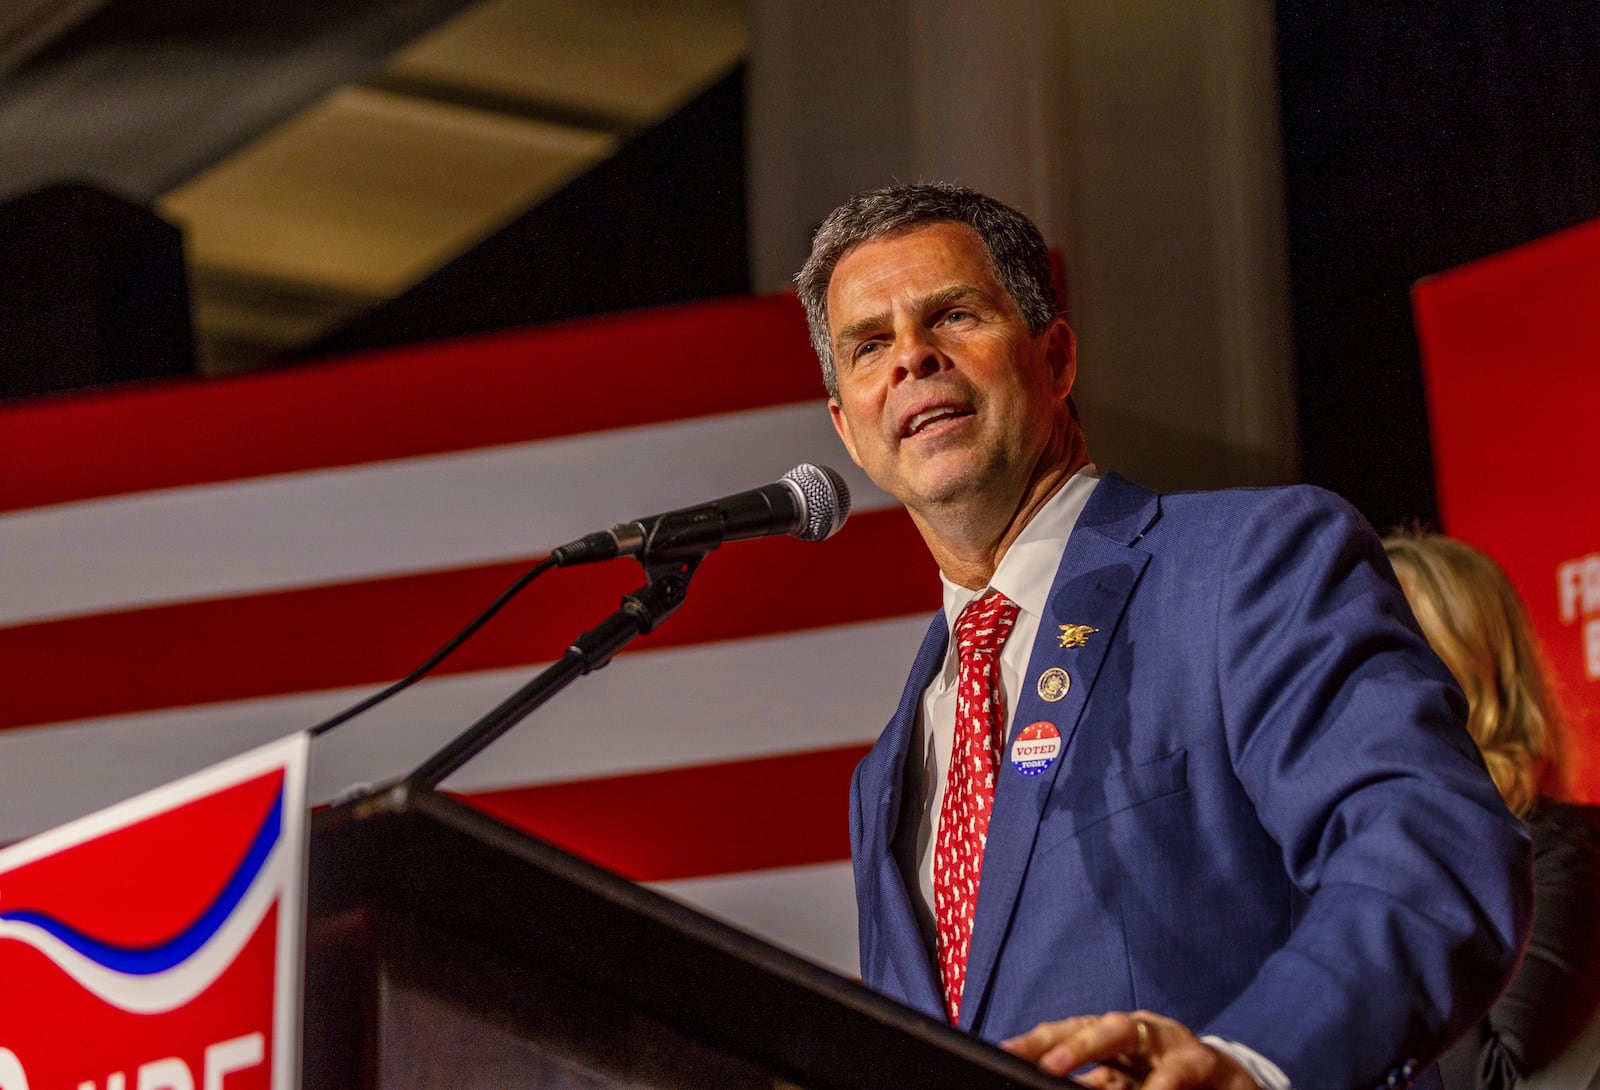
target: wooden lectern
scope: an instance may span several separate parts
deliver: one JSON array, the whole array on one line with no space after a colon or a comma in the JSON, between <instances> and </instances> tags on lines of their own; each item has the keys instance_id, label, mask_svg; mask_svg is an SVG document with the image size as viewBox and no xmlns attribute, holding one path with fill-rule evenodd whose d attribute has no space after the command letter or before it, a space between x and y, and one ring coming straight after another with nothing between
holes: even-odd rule
<instances>
[{"instance_id":1,"label":"wooden lectern","mask_svg":"<svg viewBox=\"0 0 1600 1090\"><path fill-rule=\"evenodd\" d=\"M320 813L313 819L304 1018L305 1090L410 1090L424 1088L684 1088L961 1088L1027 1087L1058 1090L1069 1084L831 972L519 832L436 791L395 787Z\"/></svg>"}]
</instances>

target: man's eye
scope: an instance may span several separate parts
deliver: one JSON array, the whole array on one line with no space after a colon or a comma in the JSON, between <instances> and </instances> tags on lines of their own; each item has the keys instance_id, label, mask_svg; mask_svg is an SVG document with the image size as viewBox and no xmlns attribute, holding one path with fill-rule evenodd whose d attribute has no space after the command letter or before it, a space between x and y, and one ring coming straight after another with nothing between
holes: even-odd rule
<instances>
[{"instance_id":1,"label":"man's eye","mask_svg":"<svg viewBox=\"0 0 1600 1090\"><path fill-rule=\"evenodd\" d=\"M954 309L946 312L943 320L947 323L957 322L967 320L973 317L972 312L961 309Z\"/></svg>"},{"instance_id":2,"label":"man's eye","mask_svg":"<svg viewBox=\"0 0 1600 1090\"><path fill-rule=\"evenodd\" d=\"M878 341L867 341L859 345L856 349L854 354L857 359L873 353L883 347L882 343Z\"/></svg>"}]
</instances>

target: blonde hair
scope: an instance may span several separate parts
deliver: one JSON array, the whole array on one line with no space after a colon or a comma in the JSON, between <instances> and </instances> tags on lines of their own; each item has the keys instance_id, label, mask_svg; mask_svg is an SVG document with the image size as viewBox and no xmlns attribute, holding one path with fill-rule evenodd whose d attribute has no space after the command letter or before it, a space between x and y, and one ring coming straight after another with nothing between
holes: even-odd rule
<instances>
[{"instance_id":1,"label":"blonde hair","mask_svg":"<svg viewBox=\"0 0 1600 1090\"><path fill-rule=\"evenodd\" d=\"M1504 572L1487 556L1462 542L1433 533L1395 533L1383 539L1388 555L1425 636L1465 692L1469 703L1468 728L1506 805L1520 817L1526 817L1541 796L1565 794L1564 720L1524 606Z\"/></svg>"}]
</instances>

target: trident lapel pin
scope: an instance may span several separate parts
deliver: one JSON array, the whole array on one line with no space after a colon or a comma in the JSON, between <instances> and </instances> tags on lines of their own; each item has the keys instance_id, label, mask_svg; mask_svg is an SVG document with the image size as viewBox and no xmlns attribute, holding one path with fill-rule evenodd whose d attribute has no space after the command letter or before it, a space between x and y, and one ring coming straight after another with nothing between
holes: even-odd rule
<instances>
[{"instance_id":1,"label":"trident lapel pin","mask_svg":"<svg viewBox=\"0 0 1600 1090\"><path fill-rule=\"evenodd\" d=\"M1060 633L1060 648L1074 648L1086 646L1088 635L1099 632L1099 629L1086 625L1068 625L1059 625Z\"/></svg>"}]
</instances>

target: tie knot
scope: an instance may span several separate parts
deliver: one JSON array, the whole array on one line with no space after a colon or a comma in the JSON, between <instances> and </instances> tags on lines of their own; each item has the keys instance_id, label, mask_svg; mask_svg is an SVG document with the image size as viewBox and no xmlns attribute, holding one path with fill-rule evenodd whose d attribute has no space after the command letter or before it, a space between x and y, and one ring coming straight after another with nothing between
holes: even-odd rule
<instances>
[{"instance_id":1,"label":"tie knot","mask_svg":"<svg viewBox=\"0 0 1600 1090\"><path fill-rule=\"evenodd\" d=\"M972 655L993 654L999 651L1014 624L1020 608L998 591L991 590L975 599L966 606L958 618L955 628L958 658L965 659Z\"/></svg>"}]
</instances>

